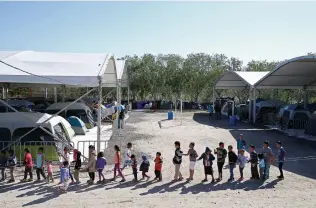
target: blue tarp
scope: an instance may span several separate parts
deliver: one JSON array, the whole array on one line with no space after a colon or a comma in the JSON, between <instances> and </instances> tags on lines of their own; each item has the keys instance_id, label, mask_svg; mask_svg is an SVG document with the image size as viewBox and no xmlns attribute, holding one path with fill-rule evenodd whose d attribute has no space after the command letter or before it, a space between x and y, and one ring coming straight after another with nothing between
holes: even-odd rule
<instances>
[{"instance_id":1,"label":"blue tarp","mask_svg":"<svg viewBox=\"0 0 316 208\"><path fill-rule=\"evenodd\" d=\"M82 120L75 116L71 116L67 118L68 121L72 127L85 127L85 124Z\"/></svg>"},{"instance_id":2,"label":"blue tarp","mask_svg":"<svg viewBox=\"0 0 316 208\"><path fill-rule=\"evenodd\" d=\"M125 110L125 106L123 105L121 105L121 111ZM117 110L117 106L115 106L114 109Z\"/></svg>"},{"instance_id":3,"label":"blue tarp","mask_svg":"<svg viewBox=\"0 0 316 208\"><path fill-rule=\"evenodd\" d=\"M298 104L291 104L287 106L286 110L290 110L288 111L295 110L307 110L309 109L305 109L302 105Z\"/></svg>"}]
</instances>

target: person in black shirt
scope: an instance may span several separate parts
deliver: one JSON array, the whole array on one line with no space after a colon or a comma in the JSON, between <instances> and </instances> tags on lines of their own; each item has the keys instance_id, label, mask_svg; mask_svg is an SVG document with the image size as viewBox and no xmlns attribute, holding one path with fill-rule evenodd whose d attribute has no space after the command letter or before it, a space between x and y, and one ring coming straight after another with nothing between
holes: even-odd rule
<instances>
[{"instance_id":1,"label":"person in black shirt","mask_svg":"<svg viewBox=\"0 0 316 208\"><path fill-rule=\"evenodd\" d=\"M258 169L258 155L255 150L255 146L254 145L250 145L249 149L250 153L250 158L248 162L252 163L251 164L251 178L250 178L251 180L256 179L260 179Z\"/></svg>"},{"instance_id":2,"label":"person in black shirt","mask_svg":"<svg viewBox=\"0 0 316 208\"><path fill-rule=\"evenodd\" d=\"M234 179L234 172L233 174L234 169L236 166L236 164L238 157L234 151L233 152L233 148L230 144L228 147L229 152L228 153L229 162L230 174L230 179L229 177L228 181L233 181Z\"/></svg>"},{"instance_id":3,"label":"person in black shirt","mask_svg":"<svg viewBox=\"0 0 316 208\"><path fill-rule=\"evenodd\" d=\"M181 175L180 169L182 161L182 155L183 153L180 148L180 143L181 142L177 141L174 144L176 149L175 150L175 154L173 159L173 163L175 166L175 173L173 182L178 181L184 180L183 179L182 174Z\"/></svg>"}]
</instances>

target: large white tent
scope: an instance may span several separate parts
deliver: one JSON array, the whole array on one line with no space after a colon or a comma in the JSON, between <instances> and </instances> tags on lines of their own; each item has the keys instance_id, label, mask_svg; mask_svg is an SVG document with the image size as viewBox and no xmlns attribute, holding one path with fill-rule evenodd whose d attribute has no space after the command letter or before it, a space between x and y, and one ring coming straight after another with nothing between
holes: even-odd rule
<instances>
[{"instance_id":1,"label":"large white tent","mask_svg":"<svg viewBox=\"0 0 316 208\"><path fill-rule=\"evenodd\" d=\"M102 84L104 87L108 83L116 83L117 77L114 57L110 54L86 54L64 53L38 52L30 51L12 52L8 51L0 52L0 83L10 83L10 87L19 86L25 86L34 84L38 85L42 84L47 86L52 85L64 85L68 87L98 87L100 79L102 80Z\"/></svg>"},{"instance_id":2,"label":"large white tent","mask_svg":"<svg viewBox=\"0 0 316 208\"><path fill-rule=\"evenodd\" d=\"M270 72L246 72L244 71L240 72L232 71L228 71L222 76L220 78L216 83L215 86L216 89L237 89L235 88L241 89L245 89L251 87L259 80L269 73Z\"/></svg>"},{"instance_id":3,"label":"large white tent","mask_svg":"<svg viewBox=\"0 0 316 208\"><path fill-rule=\"evenodd\" d=\"M258 89L301 89L316 88L316 56L301 56L285 61L281 63L273 70L265 76L263 77L255 83L255 88Z\"/></svg>"},{"instance_id":4,"label":"large white tent","mask_svg":"<svg viewBox=\"0 0 316 208\"><path fill-rule=\"evenodd\" d=\"M91 54L59 53L45 52L23 51L18 52L14 51L2 51L0 54L0 85L6 88L5 91L7 94L7 87L38 87L42 86L51 87L59 86L68 87L92 87L94 88L78 98L75 102L91 92L97 87L99 92L98 126L97 143L97 151L100 151L101 125L101 114L102 88L117 82L117 75L115 58L110 54ZM11 108L13 108L3 101L0 101ZM61 110L62 111L67 109L71 104ZM49 118L51 119L58 114L58 113Z\"/></svg>"}]
</instances>

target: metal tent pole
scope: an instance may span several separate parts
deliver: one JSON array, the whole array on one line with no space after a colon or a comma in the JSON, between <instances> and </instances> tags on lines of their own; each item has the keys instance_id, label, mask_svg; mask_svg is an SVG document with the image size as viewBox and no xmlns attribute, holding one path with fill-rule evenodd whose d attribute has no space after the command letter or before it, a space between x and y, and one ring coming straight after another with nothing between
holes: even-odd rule
<instances>
[{"instance_id":1,"label":"metal tent pole","mask_svg":"<svg viewBox=\"0 0 316 208\"><path fill-rule=\"evenodd\" d=\"M54 103L57 103L57 89L58 88L54 87Z\"/></svg>"},{"instance_id":2,"label":"metal tent pole","mask_svg":"<svg viewBox=\"0 0 316 208\"><path fill-rule=\"evenodd\" d=\"M45 87L45 97L47 100L48 96L48 89L49 88Z\"/></svg>"},{"instance_id":3,"label":"metal tent pole","mask_svg":"<svg viewBox=\"0 0 316 208\"><path fill-rule=\"evenodd\" d=\"M5 97L5 87L2 87L2 98L4 101Z\"/></svg>"},{"instance_id":4,"label":"metal tent pole","mask_svg":"<svg viewBox=\"0 0 316 208\"><path fill-rule=\"evenodd\" d=\"M102 79L103 78L99 77L99 84L98 89L99 93L98 106L97 123L97 152L100 152L101 133L101 112L102 96Z\"/></svg>"},{"instance_id":5,"label":"metal tent pole","mask_svg":"<svg viewBox=\"0 0 316 208\"><path fill-rule=\"evenodd\" d=\"M253 124L257 123L256 122L256 96L255 93L256 95L256 90L254 86L253 91Z\"/></svg>"},{"instance_id":6,"label":"metal tent pole","mask_svg":"<svg viewBox=\"0 0 316 208\"><path fill-rule=\"evenodd\" d=\"M248 121L250 124L251 120L251 111L252 97L252 89L250 86L249 91L249 96L248 111Z\"/></svg>"},{"instance_id":7,"label":"metal tent pole","mask_svg":"<svg viewBox=\"0 0 316 208\"><path fill-rule=\"evenodd\" d=\"M182 105L182 99L180 99L180 103L181 113L181 126L182 124L182 109L183 105L182 107L183 103Z\"/></svg>"},{"instance_id":8,"label":"metal tent pole","mask_svg":"<svg viewBox=\"0 0 316 208\"><path fill-rule=\"evenodd\" d=\"M6 103L8 103L8 99L9 95L8 97L9 92L8 94L9 90L8 84L5 89L5 99ZM7 113L9 109L7 108L9 107L6 107L6 111Z\"/></svg>"}]
</instances>

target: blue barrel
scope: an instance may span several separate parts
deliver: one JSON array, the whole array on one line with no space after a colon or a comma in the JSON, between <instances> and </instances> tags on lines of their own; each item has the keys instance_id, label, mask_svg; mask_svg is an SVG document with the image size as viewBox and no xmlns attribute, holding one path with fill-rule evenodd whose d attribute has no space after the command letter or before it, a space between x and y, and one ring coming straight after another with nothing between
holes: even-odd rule
<instances>
[{"instance_id":1,"label":"blue barrel","mask_svg":"<svg viewBox=\"0 0 316 208\"><path fill-rule=\"evenodd\" d=\"M173 111L168 111L168 120L173 120Z\"/></svg>"},{"instance_id":2,"label":"blue barrel","mask_svg":"<svg viewBox=\"0 0 316 208\"><path fill-rule=\"evenodd\" d=\"M236 126L236 117L234 116L230 116L229 119L229 126Z\"/></svg>"}]
</instances>

